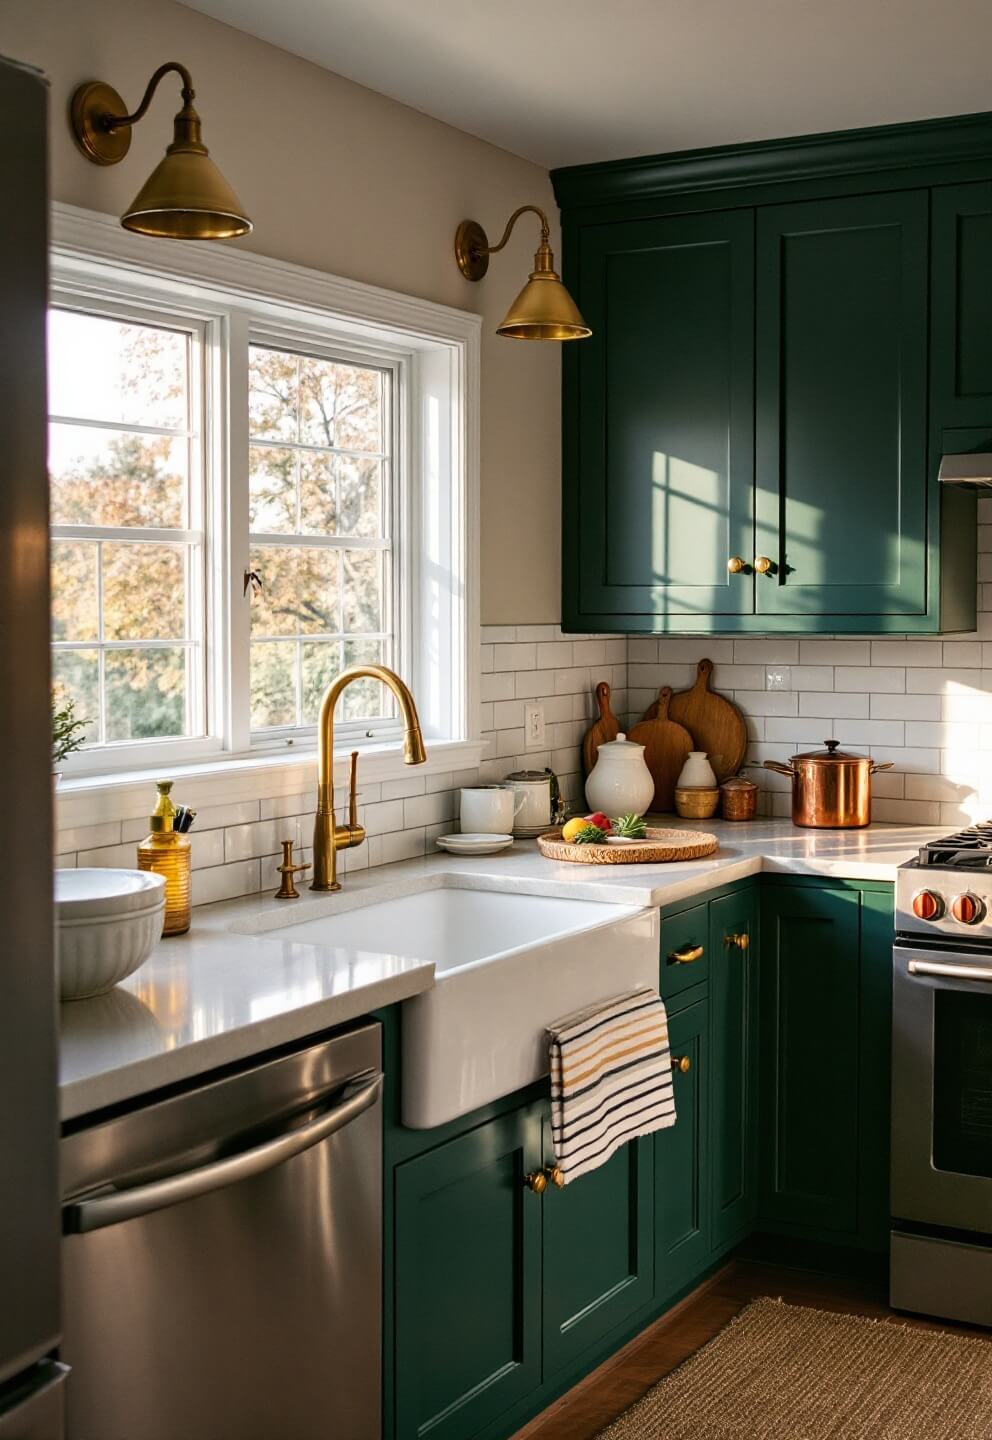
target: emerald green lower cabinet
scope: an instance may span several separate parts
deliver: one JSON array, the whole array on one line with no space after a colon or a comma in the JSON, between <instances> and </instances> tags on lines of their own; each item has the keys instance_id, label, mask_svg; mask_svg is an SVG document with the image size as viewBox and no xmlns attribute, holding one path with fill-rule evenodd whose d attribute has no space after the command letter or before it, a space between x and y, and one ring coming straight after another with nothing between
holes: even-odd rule
<instances>
[{"instance_id":1,"label":"emerald green lower cabinet","mask_svg":"<svg viewBox=\"0 0 992 1440\"><path fill-rule=\"evenodd\" d=\"M551 1181L537 1194L526 1177L553 1168L546 1082L513 1096L433 1133L403 1129L394 1089L386 1132L386 1440L504 1440L720 1265L738 1243L759 1232L779 1243L885 1252L888 1236L888 1154L892 915L890 885L777 879L738 882L662 914L659 983L667 1003L676 1125L621 1147L606 1165L559 1190ZM384 1012L388 1055L399 1059L396 1011Z\"/></svg>"},{"instance_id":2,"label":"emerald green lower cabinet","mask_svg":"<svg viewBox=\"0 0 992 1440\"><path fill-rule=\"evenodd\" d=\"M542 1200L525 1186L524 1175L541 1167L542 1107L533 1104L494 1120L398 1166L395 1172L395 1407L397 1437L407 1440L429 1433L441 1440L460 1440L474 1434L541 1383L541 1256Z\"/></svg>"},{"instance_id":3,"label":"emerald green lower cabinet","mask_svg":"<svg viewBox=\"0 0 992 1440\"><path fill-rule=\"evenodd\" d=\"M561 1190L550 1184L542 1197L543 1231L543 1325L545 1374L550 1374L568 1364L651 1301L654 1275L653 1174L652 1141L648 1138L622 1147L605 1166L584 1176ZM555 1163L549 1128L545 1132L545 1164L550 1167Z\"/></svg>"},{"instance_id":4,"label":"emerald green lower cabinet","mask_svg":"<svg viewBox=\"0 0 992 1440\"><path fill-rule=\"evenodd\" d=\"M669 1017L669 1039L674 1069L674 1090L677 1118L675 1126L655 1133L656 1299L660 1301L672 1297L706 1269L710 1251L708 1163L709 1145L708 1090L709 1037L709 1008L703 999Z\"/></svg>"},{"instance_id":5,"label":"emerald green lower cabinet","mask_svg":"<svg viewBox=\"0 0 992 1440\"><path fill-rule=\"evenodd\" d=\"M891 893L842 889L771 885L763 890L760 993L761 1185L759 1228L868 1248L883 1247L887 1228L888 1090L891 1014Z\"/></svg>"},{"instance_id":6,"label":"emerald green lower cabinet","mask_svg":"<svg viewBox=\"0 0 992 1440\"><path fill-rule=\"evenodd\" d=\"M757 1160L755 1142L757 1131L757 1078L756 1073L758 1002L758 895L752 887L713 900L709 907L709 946L711 1053L710 1103L711 1123L710 1163L712 1248L714 1252L725 1249L752 1229L756 1210Z\"/></svg>"}]
</instances>

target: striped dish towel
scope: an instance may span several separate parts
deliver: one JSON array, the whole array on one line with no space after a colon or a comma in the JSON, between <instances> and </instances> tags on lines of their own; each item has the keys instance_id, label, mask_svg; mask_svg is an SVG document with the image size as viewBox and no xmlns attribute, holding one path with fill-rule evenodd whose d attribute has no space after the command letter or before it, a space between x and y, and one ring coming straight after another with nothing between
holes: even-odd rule
<instances>
[{"instance_id":1,"label":"striped dish towel","mask_svg":"<svg viewBox=\"0 0 992 1440\"><path fill-rule=\"evenodd\" d=\"M606 1163L618 1148L630 1139L672 1126L676 1122L666 1008L656 990L643 988L573 1013L550 1026L551 1118L556 1160L565 1183Z\"/></svg>"}]
</instances>

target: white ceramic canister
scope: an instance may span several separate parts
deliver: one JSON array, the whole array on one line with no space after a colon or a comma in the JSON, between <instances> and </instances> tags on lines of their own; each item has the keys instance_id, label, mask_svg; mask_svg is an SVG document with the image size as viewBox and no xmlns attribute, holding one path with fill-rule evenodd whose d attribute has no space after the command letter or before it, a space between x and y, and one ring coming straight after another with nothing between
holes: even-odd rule
<instances>
[{"instance_id":1,"label":"white ceramic canister","mask_svg":"<svg viewBox=\"0 0 992 1440\"><path fill-rule=\"evenodd\" d=\"M682 788L712 788L718 785L716 776L708 760L706 751L690 751L677 780L677 787Z\"/></svg>"},{"instance_id":2,"label":"white ceramic canister","mask_svg":"<svg viewBox=\"0 0 992 1440\"><path fill-rule=\"evenodd\" d=\"M586 799L591 810L601 811L613 819L623 814L634 813L642 814L648 810L654 795L654 781L644 759L644 746L626 739L625 734L619 733L615 740L601 744L598 750L596 763L586 781L585 788Z\"/></svg>"}]
</instances>

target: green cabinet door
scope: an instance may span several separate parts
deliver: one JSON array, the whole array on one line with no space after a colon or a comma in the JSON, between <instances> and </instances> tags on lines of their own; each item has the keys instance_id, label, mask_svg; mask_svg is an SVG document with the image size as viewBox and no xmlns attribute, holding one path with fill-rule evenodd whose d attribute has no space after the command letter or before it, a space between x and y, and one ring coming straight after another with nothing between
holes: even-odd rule
<instances>
[{"instance_id":1,"label":"green cabinet door","mask_svg":"<svg viewBox=\"0 0 992 1440\"><path fill-rule=\"evenodd\" d=\"M933 191L932 242L932 366L933 412L938 427L992 427L992 182L939 187Z\"/></svg>"},{"instance_id":2,"label":"green cabinet door","mask_svg":"<svg viewBox=\"0 0 992 1440\"><path fill-rule=\"evenodd\" d=\"M541 1254L542 1198L527 1188L524 1175L541 1167L542 1110L534 1104L489 1122L396 1168L394 1176L396 1434L399 1440L412 1440L429 1432L440 1440L462 1440L475 1434L541 1383Z\"/></svg>"},{"instance_id":3,"label":"green cabinet door","mask_svg":"<svg viewBox=\"0 0 992 1440\"><path fill-rule=\"evenodd\" d=\"M546 1378L569 1363L652 1300L654 1278L653 1149L650 1137L622 1146L604 1166L581 1177L560 1190L550 1183L543 1197L543 1295L544 1373ZM548 1125L545 1130L545 1165L554 1166L554 1150Z\"/></svg>"},{"instance_id":4,"label":"green cabinet door","mask_svg":"<svg viewBox=\"0 0 992 1440\"><path fill-rule=\"evenodd\" d=\"M860 904L857 890L770 885L762 892L759 1018L759 1069L761 1136L759 1211L762 1223L853 1244L858 1230L860 1007Z\"/></svg>"},{"instance_id":5,"label":"green cabinet door","mask_svg":"<svg viewBox=\"0 0 992 1440\"><path fill-rule=\"evenodd\" d=\"M755 578L756 614L770 617L913 616L926 614L927 475L928 195L924 190L802 202L765 208L758 212L756 255L756 553L773 561L772 570Z\"/></svg>"},{"instance_id":6,"label":"green cabinet door","mask_svg":"<svg viewBox=\"0 0 992 1440\"><path fill-rule=\"evenodd\" d=\"M563 627L574 630L648 630L699 626L699 617L750 613L753 608L753 576L727 572L730 556L750 557L753 537L753 212L744 210L583 227L578 233L578 297L593 334L564 355L563 537Z\"/></svg>"},{"instance_id":7,"label":"green cabinet door","mask_svg":"<svg viewBox=\"0 0 992 1440\"><path fill-rule=\"evenodd\" d=\"M701 1000L669 1018L669 1036L674 1069L674 1091L677 1117L675 1125L654 1135L656 1241L655 1300L660 1304L691 1284L705 1270L710 1258L708 1099L709 1025L707 1001ZM677 1061L689 1062L684 1071Z\"/></svg>"},{"instance_id":8,"label":"green cabinet door","mask_svg":"<svg viewBox=\"0 0 992 1440\"><path fill-rule=\"evenodd\" d=\"M709 904L710 1004L711 1041L710 1054L710 1134L711 1236L713 1251L723 1251L752 1228L756 1210L757 1062L758 970L758 891L749 888L714 900Z\"/></svg>"}]
</instances>

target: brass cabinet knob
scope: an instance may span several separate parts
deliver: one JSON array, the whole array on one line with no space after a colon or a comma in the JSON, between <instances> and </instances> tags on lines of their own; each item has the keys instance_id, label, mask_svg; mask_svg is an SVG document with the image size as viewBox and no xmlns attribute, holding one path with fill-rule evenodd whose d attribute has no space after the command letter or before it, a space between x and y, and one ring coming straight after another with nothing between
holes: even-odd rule
<instances>
[{"instance_id":1,"label":"brass cabinet knob","mask_svg":"<svg viewBox=\"0 0 992 1440\"><path fill-rule=\"evenodd\" d=\"M565 1178L559 1166L555 1165L546 1167L544 1172L548 1179L556 1188L561 1189L565 1187Z\"/></svg>"},{"instance_id":2,"label":"brass cabinet knob","mask_svg":"<svg viewBox=\"0 0 992 1440\"><path fill-rule=\"evenodd\" d=\"M704 955L704 947L700 945L688 945L669 952L667 958L670 962L680 964L688 964L699 960Z\"/></svg>"},{"instance_id":3,"label":"brass cabinet knob","mask_svg":"<svg viewBox=\"0 0 992 1440\"><path fill-rule=\"evenodd\" d=\"M525 1185L535 1194L540 1195L546 1190L548 1183L548 1177L544 1170L537 1170L528 1173L524 1178Z\"/></svg>"},{"instance_id":4,"label":"brass cabinet knob","mask_svg":"<svg viewBox=\"0 0 992 1440\"><path fill-rule=\"evenodd\" d=\"M766 574L771 571L773 564L772 560L766 556L759 556L754 559L753 566L754 570L759 574Z\"/></svg>"},{"instance_id":5,"label":"brass cabinet knob","mask_svg":"<svg viewBox=\"0 0 992 1440\"><path fill-rule=\"evenodd\" d=\"M688 1055L672 1059L672 1068L682 1074L688 1073L691 1068L691 1059Z\"/></svg>"},{"instance_id":6,"label":"brass cabinet knob","mask_svg":"<svg viewBox=\"0 0 992 1440\"><path fill-rule=\"evenodd\" d=\"M732 933L725 935L724 940L725 945L731 948L736 948L743 952L749 949L749 937L747 933Z\"/></svg>"},{"instance_id":7,"label":"brass cabinet knob","mask_svg":"<svg viewBox=\"0 0 992 1440\"><path fill-rule=\"evenodd\" d=\"M731 556L727 562L727 569L730 574L739 574L746 570L746 563L742 557L738 556Z\"/></svg>"}]
</instances>

